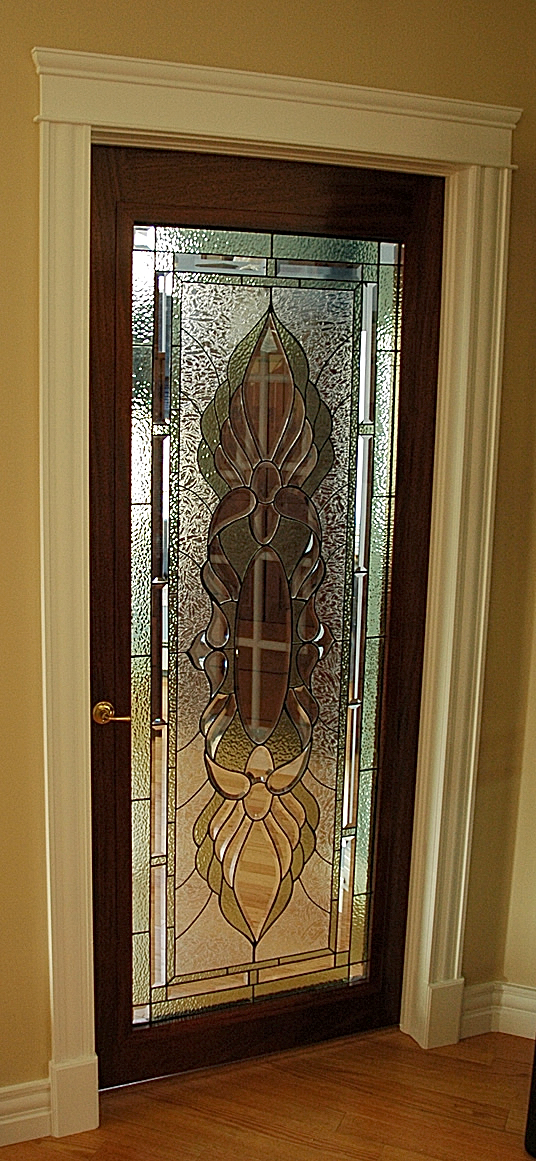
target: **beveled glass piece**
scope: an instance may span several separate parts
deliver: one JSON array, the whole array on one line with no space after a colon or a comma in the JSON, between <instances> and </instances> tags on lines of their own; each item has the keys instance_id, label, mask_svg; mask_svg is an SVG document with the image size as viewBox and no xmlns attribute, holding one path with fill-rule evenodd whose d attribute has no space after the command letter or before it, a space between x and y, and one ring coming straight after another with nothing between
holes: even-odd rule
<instances>
[{"instance_id":1,"label":"beveled glass piece","mask_svg":"<svg viewBox=\"0 0 536 1161\"><path fill-rule=\"evenodd\" d=\"M380 245L380 249L379 260L380 264L393 265L397 266L399 259L399 255L401 247L396 243L390 243L382 242Z\"/></svg>"},{"instance_id":2,"label":"beveled glass piece","mask_svg":"<svg viewBox=\"0 0 536 1161\"><path fill-rule=\"evenodd\" d=\"M338 918L337 933L337 951L349 950L350 945L350 937L352 922L354 863L355 859L355 838L348 836L341 839L339 882Z\"/></svg>"},{"instance_id":3,"label":"beveled glass piece","mask_svg":"<svg viewBox=\"0 0 536 1161\"><path fill-rule=\"evenodd\" d=\"M246 416L261 460L267 461L271 460L280 441L291 412L294 395L292 373L271 316L267 327L262 334L250 360L244 380L243 397Z\"/></svg>"},{"instance_id":4,"label":"beveled glass piece","mask_svg":"<svg viewBox=\"0 0 536 1161\"><path fill-rule=\"evenodd\" d=\"M143 226L135 225L133 231L133 250L139 249L146 250L155 250L155 226Z\"/></svg>"},{"instance_id":5,"label":"beveled glass piece","mask_svg":"<svg viewBox=\"0 0 536 1161\"><path fill-rule=\"evenodd\" d=\"M132 887L132 914L133 932L141 932L149 930L150 844L150 803L148 799L132 801L132 870L133 874Z\"/></svg>"},{"instance_id":6,"label":"beveled glass piece","mask_svg":"<svg viewBox=\"0 0 536 1161\"><path fill-rule=\"evenodd\" d=\"M270 547L259 549L248 568L242 585L235 626L235 680L237 704L245 730L255 743L262 744L272 733L280 717L287 690L292 642L291 602L288 582L279 557Z\"/></svg>"},{"instance_id":7,"label":"beveled glass piece","mask_svg":"<svg viewBox=\"0 0 536 1161\"><path fill-rule=\"evenodd\" d=\"M354 263L334 261L330 263L311 259L279 259L276 263L276 274L282 277L307 278L318 280L324 279L337 281L341 280L348 281L361 279L362 266Z\"/></svg>"},{"instance_id":8,"label":"beveled glass piece","mask_svg":"<svg viewBox=\"0 0 536 1161\"><path fill-rule=\"evenodd\" d=\"M196 254L176 254L175 270L182 272L194 272L202 274L228 274L251 275L265 275L267 271L267 262L265 258L242 257L238 255L222 255L206 253Z\"/></svg>"},{"instance_id":9,"label":"beveled glass piece","mask_svg":"<svg viewBox=\"0 0 536 1161\"><path fill-rule=\"evenodd\" d=\"M166 865L156 865L151 868L151 921L152 925L151 940L151 982L153 987L165 984L167 975L166 967Z\"/></svg>"},{"instance_id":10,"label":"beveled glass piece","mask_svg":"<svg viewBox=\"0 0 536 1161\"><path fill-rule=\"evenodd\" d=\"M362 312L360 358L359 419L361 423L373 422L373 405L376 345L377 297L377 286L376 282L364 284L362 299Z\"/></svg>"}]
</instances>

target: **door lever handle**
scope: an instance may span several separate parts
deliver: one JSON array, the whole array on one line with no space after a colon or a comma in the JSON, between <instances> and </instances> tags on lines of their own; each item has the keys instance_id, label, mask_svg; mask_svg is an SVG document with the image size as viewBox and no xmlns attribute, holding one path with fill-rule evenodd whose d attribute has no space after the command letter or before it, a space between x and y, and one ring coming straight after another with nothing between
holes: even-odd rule
<instances>
[{"instance_id":1,"label":"door lever handle","mask_svg":"<svg viewBox=\"0 0 536 1161\"><path fill-rule=\"evenodd\" d=\"M100 701L95 704L92 713L93 719L99 724L104 725L110 722L132 721L130 716L116 716L114 707L112 703L108 701Z\"/></svg>"}]
</instances>

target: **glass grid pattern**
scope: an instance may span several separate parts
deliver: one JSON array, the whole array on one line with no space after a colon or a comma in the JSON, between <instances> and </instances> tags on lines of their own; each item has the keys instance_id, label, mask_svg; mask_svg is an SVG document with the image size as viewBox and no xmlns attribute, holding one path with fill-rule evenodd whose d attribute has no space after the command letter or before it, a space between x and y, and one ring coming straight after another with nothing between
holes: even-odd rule
<instances>
[{"instance_id":1,"label":"glass grid pattern","mask_svg":"<svg viewBox=\"0 0 536 1161\"><path fill-rule=\"evenodd\" d=\"M300 988L351 985L367 978L374 807L395 494L396 414L400 345L403 246L358 240L135 226L133 254L132 533L132 771L133 1023L142 1024ZM312 721L314 700L320 710L309 734L307 762L291 795L273 794L269 821L280 867L270 923L259 917L255 891L216 859L218 834L231 833L236 807L235 785L221 794L208 777L207 740L216 708L229 604L220 580L210 575L210 528L220 519L228 486L222 474L223 452L247 459L248 436L233 438L252 414L230 405L257 358L265 360L276 344L294 384L294 410L306 404L300 439L309 423L319 465L300 483L310 527L319 518L314 549L303 541L299 567L306 574L318 549L324 573L310 600L292 601L293 650L289 681L297 689L314 635L299 626L315 616L314 640L325 640L307 675L310 700L300 694ZM234 560L245 590L252 551L246 516L221 528L214 559ZM248 766L241 717L227 712L216 751L218 770ZM291 559L290 521L278 517L277 550L263 549L265 571ZM285 709L273 734L281 756L275 775L290 768L295 740ZM284 877L285 842L293 851L291 871ZM249 862L257 850L250 840Z\"/></svg>"}]
</instances>

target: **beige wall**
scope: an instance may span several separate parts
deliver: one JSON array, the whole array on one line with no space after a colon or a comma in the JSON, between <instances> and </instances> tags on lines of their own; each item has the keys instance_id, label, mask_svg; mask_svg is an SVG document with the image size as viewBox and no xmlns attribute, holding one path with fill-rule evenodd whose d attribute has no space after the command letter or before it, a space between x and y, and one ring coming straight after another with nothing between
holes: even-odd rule
<instances>
[{"instance_id":1,"label":"beige wall","mask_svg":"<svg viewBox=\"0 0 536 1161\"><path fill-rule=\"evenodd\" d=\"M38 109L38 85L29 53L33 45L94 51L287 74L520 106L526 111L516 134L511 258L496 543L473 868L468 908L465 972L469 983L507 976L514 982L536 985L536 943L532 827L520 820L512 879L520 775L523 819L536 804L532 757L536 747L536 660L527 711L532 627L535 524L532 483L536 417L533 377L536 309L536 242L533 203L536 149L536 87L533 64L536 12L533 0L450 0L385 0L380 9L361 0L271 0L268 5L252 5L250 0L91 0L4 0L0 49L2 271L0 317L4 325L1 363L2 485L0 489L1 607L4 628L0 677L1 752L0 871L0 1086L45 1076L49 1051L39 618L37 323L38 133L32 120Z\"/></svg>"}]
</instances>

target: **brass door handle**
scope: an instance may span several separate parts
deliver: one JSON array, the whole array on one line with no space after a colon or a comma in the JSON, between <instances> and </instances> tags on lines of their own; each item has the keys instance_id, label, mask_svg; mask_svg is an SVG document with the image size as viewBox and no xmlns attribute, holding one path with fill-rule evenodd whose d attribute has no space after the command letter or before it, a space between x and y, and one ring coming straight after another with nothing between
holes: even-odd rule
<instances>
[{"instance_id":1,"label":"brass door handle","mask_svg":"<svg viewBox=\"0 0 536 1161\"><path fill-rule=\"evenodd\" d=\"M132 721L130 716L116 716L114 707L112 703L108 701L100 701L95 704L92 713L93 719L99 724L104 725L110 722Z\"/></svg>"}]
</instances>

